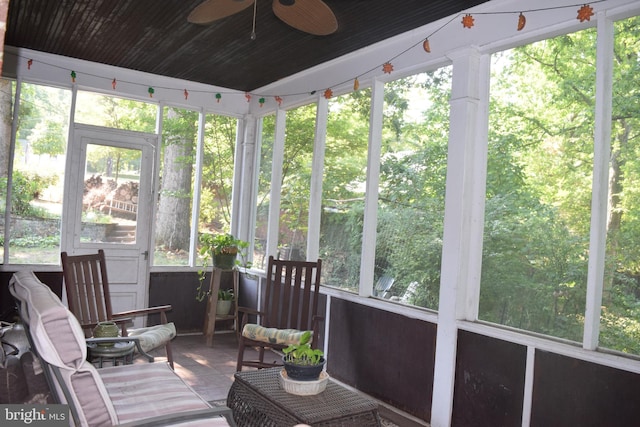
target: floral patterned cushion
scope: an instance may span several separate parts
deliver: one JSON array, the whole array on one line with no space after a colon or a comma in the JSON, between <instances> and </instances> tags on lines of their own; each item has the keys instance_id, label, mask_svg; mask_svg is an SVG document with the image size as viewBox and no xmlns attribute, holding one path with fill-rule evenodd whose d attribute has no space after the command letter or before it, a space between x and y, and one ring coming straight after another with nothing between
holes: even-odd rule
<instances>
[{"instance_id":1,"label":"floral patterned cushion","mask_svg":"<svg viewBox=\"0 0 640 427\"><path fill-rule=\"evenodd\" d=\"M245 337L257 341L273 344L285 345L298 344L302 336L305 331L302 331L294 329L286 329L268 328L255 324L246 324L243 329L242 334Z\"/></svg>"}]
</instances>

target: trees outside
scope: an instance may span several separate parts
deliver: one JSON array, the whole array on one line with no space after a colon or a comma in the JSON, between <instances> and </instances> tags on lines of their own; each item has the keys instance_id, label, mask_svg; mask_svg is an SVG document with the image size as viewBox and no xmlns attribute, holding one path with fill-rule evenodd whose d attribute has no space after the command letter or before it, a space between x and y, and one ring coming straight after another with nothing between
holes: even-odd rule
<instances>
[{"instance_id":1,"label":"trees outside","mask_svg":"<svg viewBox=\"0 0 640 427\"><path fill-rule=\"evenodd\" d=\"M305 253L307 241L308 217L308 209L310 197L310 189L315 131L316 105L307 105L287 111L286 130L282 176L281 191L280 234L278 240L279 250L283 259L306 259Z\"/></svg>"},{"instance_id":2,"label":"trees outside","mask_svg":"<svg viewBox=\"0 0 640 427\"><path fill-rule=\"evenodd\" d=\"M451 85L451 67L445 67L431 72L418 74L385 85L385 102L378 212L378 228L375 265L377 278L392 278L393 285L385 296L404 303L427 308L437 309L439 295L442 242L449 119L449 100Z\"/></svg>"},{"instance_id":3,"label":"trees outside","mask_svg":"<svg viewBox=\"0 0 640 427\"><path fill-rule=\"evenodd\" d=\"M585 307L593 164L595 86L596 30L590 29L532 44L494 55L492 86L486 216L480 311L481 319L578 341L582 340ZM611 151L609 155L609 218L607 226L607 254L600 342L603 346L640 355L640 327L637 308L640 292L637 263L638 220L639 200L637 194L639 174L637 134L640 129L638 95L638 17L616 23Z\"/></svg>"},{"instance_id":4,"label":"trees outside","mask_svg":"<svg viewBox=\"0 0 640 427\"><path fill-rule=\"evenodd\" d=\"M366 176L369 126L369 102L371 94L370 88L331 99L329 103L323 181L320 238L320 256L323 260L322 284L357 291L360 273Z\"/></svg>"},{"instance_id":5,"label":"trees outside","mask_svg":"<svg viewBox=\"0 0 640 427\"><path fill-rule=\"evenodd\" d=\"M237 120L236 118L214 114L207 114L205 119L204 148L201 194L200 221L199 230L220 233L226 233L230 231L235 152L236 146Z\"/></svg>"},{"instance_id":6,"label":"trees outside","mask_svg":"<svg viewBox=\"0 0 640 427\"><path fill-rule=\"evenodd\" d=\"M0 78L0 139L6 143L0 144L0 177L4 177L8 176L9 152L11 137L13 117L13 92L14 83L10 80Z\"/></svg>"},{"instance_id":7,"label":"trees outside","mask_svg":"<svg viewBox=\"0 0 640 427\"><path fill-rule=\"evenodd\" d=\"M9 253L4 255L9 262L18 264L31 263L57 263L59 259L60 237L60 217L55 206L61 201L64 176L64 161L58 161L66 151L71 95L71 91L27 83L21 83L21 100L18 112L17 132L15 138L16 144L13 161L11 189L11 222L8 232L2 237L10 239ZM9 171L5 168L5 174L2 178L2 191L6 201ZM10 104L5 106L5 113L9 114L11 102L11 91L2 99ZM7 154L11 138L6 138L4 146ZM46 128L51 123L51 129Z\"/></svg>"},{"instance_id":8,"label":"trees outside","mask_svg":"<svg viewBox=\"0 0 640 427\"><path fill-rule=\"evenodd\" d=\"M160 187L158 204L156 216L155 249L156 255L163 253L167 256L168 264L176 264L188 265L188 258L190 239L193 174L198 125L199 112L172 107L164 107L164 114L161 155L162 163L160 171ZM157 263L165 264L162 260L158 258Z\"/></svg>"}]
</instances>

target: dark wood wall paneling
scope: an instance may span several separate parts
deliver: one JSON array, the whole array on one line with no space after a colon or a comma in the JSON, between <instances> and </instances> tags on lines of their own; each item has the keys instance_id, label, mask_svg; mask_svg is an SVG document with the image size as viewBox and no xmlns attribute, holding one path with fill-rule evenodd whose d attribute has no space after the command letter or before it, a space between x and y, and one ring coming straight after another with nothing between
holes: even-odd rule
<instances>
[{"instance_id":1,"label":"dark wood wall paneling","mask_svg":"<svg viewBox=\"0 0 640 427\"><path fill-rule=\"evenodd\" d=\"M640 394L640 375L544 351L536 350L531 427L564 426L597 427L621 427L640 426L640 406L637 401Z\"/></svg>"},{"instance_id":2,"label":"dark wood wall paneling","mask_svg":"<svg viewBox=\"0 0 640 427\"><path fill-rule=\"evenodd\" d=\"M459 331L452 422L453 427L497 426L504 427L520 427L522 423L522 412L527 350L524 346L464 331Z\"/></svg>"},{"instance_id":3,"label":"dark wood wall paneling","mask_svg":"<svg viewBox=\"0 0 640 427\"><path fill-rule=\"evenodd\" d=\"M170 304L173 309L167 313L168 321L174 322L178 333L190 333L203 331L206 308L206 299L201 302L196 300L197 290L199 284L197 272L163 272L159 273L152 273L150 277L149 306L154 306ZM221 288L232 287L232 280L224 274L221 281ZM208 273L203 284L204 289L209 289L210 273ZM149 317L150 325L159 321L159 315Z\"/></svg>"},{"instance_id":4,"label":"dark wood wall paneling","mask_svg":"<svg viewBox=\"0 0 640 427\"><path fill-rule=\"evenodd\" d=\"M436 325L333 297L331 301L331 315L328 349L327 371L331 376L364 392L424 420L430 420L435 353Z\"/></svg>"}]
</instances>

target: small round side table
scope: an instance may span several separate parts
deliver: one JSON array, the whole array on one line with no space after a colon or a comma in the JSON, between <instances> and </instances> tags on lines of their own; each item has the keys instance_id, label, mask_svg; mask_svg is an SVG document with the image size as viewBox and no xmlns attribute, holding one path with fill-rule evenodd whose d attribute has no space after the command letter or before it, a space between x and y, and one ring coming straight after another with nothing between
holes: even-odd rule
<instances>
[{"instance_id":1,"label":"small round side table","mask_svg":"<svg viewBox=\"0 0 640 427\"><path fill-rule=\"evenodd\" d=\"M92 363L97 359L98 367L102 368L105 360L110 362L116 367L120 361L124 364L128 364L132 363L135 344L134 340L126 342L117 342L110 346L101 346L94 343L87 344L90 359Z\"/></svg>"}]
</instances>

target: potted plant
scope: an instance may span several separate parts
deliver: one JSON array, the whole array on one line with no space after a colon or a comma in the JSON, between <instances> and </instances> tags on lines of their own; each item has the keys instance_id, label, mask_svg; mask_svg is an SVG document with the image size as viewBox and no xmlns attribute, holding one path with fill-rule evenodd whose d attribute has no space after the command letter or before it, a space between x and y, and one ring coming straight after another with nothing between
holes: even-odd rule
<instances>
[{"instance_id":1,"label":"potted plant","mask_svg":"<svg viewBox=\"0 0 640 427\"><path fill-rule=\"evenodd\" d=\"M199 284L196 297L197 301L203 301L208 294L203 289L203 285L208 265L211 260L213 267L225 270L231 270L239 266L246 268L250 268L252 264L246 261L246 253L249 243L239 239L228 233L222 234L218 234L202 233L199 238L200 245L199 254L203 261L202 267L198 272ZM237 260L239 254L241 259Z\"/></svg>"},{"instance_id":2,"label":"potted plant","mask_svg":"<svg viewBox=\"0 0 640 427\"><path fill-rule=\"evenodd\" d=\"M310 342L312 336L311 331L305 331L300 340L299 344L289 346L283 350L284 355L283 358L284 367L288 377L293 380L300 381L313 381L318 380L325 363L324 352L318 349L313 349Z\"/></svg>"},{"instance_id":3,"label":"potted plant","mask_svg":"<svg viewBox=\"0 0 640 427\"><path fill-rule=\"evenodd\" d=\"M233 269L237 262L237 256L240 249L247 249L248 243L236 238L230 234L218 234L216 235L205 233L199 237L200 247L199 253L206 263L211 258L214 267L229 270Z\"/></svg>"},{"instance_id":4,"label":"potted plant","mask_svg":"<svg viewBox=\"0 0 640 427\"><path fill-rule=\"evenodd\" d=\"M232 304L234 297L233 289L220 289L218 292L218 299L216 309L216 315L221 316L226 316L230 313Z\"/></svg>"}]
</instances>

